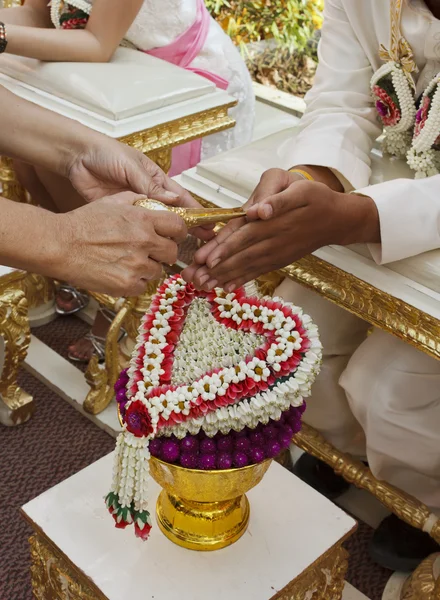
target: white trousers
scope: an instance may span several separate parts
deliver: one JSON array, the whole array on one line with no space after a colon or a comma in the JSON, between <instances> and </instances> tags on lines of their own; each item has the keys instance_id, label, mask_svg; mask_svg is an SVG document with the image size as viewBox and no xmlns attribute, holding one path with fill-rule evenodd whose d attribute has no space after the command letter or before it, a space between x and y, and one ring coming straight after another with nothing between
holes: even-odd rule
<instances>
[{"instance_id":1,"label":"white trousers","mask_svg":"<svg viewBox=\"0 0 440 600\"><path fill-rule=\"evenodd\" d=\"M321 372L312 390L304 417L305 422L317 429L339 450L367 459L372 472L377 479L386 481L414 496L440 516L440 362L428 356L390 334L377 330L368 336L370 325L303 287L286 279L274 294L301 307L318 325L323 346L323 364Z\"/></svg>"}]
</instances>

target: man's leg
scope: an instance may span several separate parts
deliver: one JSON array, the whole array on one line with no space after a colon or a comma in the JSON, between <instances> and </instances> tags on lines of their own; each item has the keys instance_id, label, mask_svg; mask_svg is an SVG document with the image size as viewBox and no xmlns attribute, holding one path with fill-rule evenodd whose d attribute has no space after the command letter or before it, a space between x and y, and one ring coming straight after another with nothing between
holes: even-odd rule
<instances>
[{"instance_id":1,"label":"man's leg","mask_svg":"<svg viewBox=\"0 0 440 600\"><path fill-rule=\"evenodd\" d=\"M350 408L365 432L367 443L367 454L369 465L375 477L386 481L419 499L440 517L440 363L389 334L375 330L354 354L340 380L340 384L346 393ZM422 534L394 518L386 520L376 533L372 549L373 557L384 566L397 569L413 569L425 555L440 549L426 534Z\"/></svg>"},{"instance_id":2,"label":"man's leg","mask_svg":"<svg viewBox=\"0 0 440 600\"><path fill-rule=\"evenodd\" d=\"M278 288L274 294L303 308L305 313L309 314L319 328L320 336L323 346L323 363L321 372L312 388L312 394L307 404L304 420L323 434L329 442L336 446L339 450L352 453L359 457L365 457L365 439L362 429L352 413L345 393L339 384L339 379L353 353L366 338L369 325L315 293L287 279Z\"/></svg>"}]
</instances>

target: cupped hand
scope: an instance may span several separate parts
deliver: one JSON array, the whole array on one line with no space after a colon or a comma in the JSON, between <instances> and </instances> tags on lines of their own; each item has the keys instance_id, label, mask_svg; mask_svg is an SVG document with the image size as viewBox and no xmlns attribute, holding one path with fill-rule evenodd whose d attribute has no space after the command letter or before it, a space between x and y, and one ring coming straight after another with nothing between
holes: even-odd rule
<instances>
[{"instance_id":1,"label":"cupped hand","mask_svg":"<svg viewBox=\"0 0 440 600\"><path fill-rule=\"evenodd\" d=\"M380 240L379 221L375 202L370 198L336 192L324 184L301 180L290 185L282 192L269 197L250 207L247 212L247 222L240 226L233 222L223 229L203 250L209 246L209 255L202 257L205 264L200 266L202 251L196 258L196 263L183 272L184 279L193 281L197 286L207 290L221 286L229 292L261 275L281 268L324 246L331 244L346 244L358 242L375 242Z\"/></svg>"},{"instance_id":2,"label":"cupped hand","mask_svg":"<svg viewBox=\"0 0 440 600\"><path fill-rule=\"evenodd\" d=\"M175 214L163 211L150 211L133 205L140 195L129 192L124 192L88 204L72 212L58 215L57 240L59 245L57 267L55 277L67 281L80 288L109 294L113 296L135 296L144 292L148 280L161 277L162 263L174 264L177 259L178 245L186 238L187 230L183 220Z\"/></svg>"},{"instance_id":3,"label":"cupped hand","mask_svg":"<svg viewBox=\"0 0 440 600\"><path fill-rule=\"evenodd\" d=\"M195 255L193 264L183 271L183 276L189 281L193 281L201 288L209 279L208 272L212 269L220 262L227 239L244 226L249 220L245 217L231 220L212 240L199 249ZM263 173L257 186L244 206L245 210L250 210L252 206L256 205L273 196L287 189L289 186L298 181L303 181L302 177L296 174L277 168L272 168ZM211 284L215 281L212 277L209 283Z\"/></svg>"}]
</instances>

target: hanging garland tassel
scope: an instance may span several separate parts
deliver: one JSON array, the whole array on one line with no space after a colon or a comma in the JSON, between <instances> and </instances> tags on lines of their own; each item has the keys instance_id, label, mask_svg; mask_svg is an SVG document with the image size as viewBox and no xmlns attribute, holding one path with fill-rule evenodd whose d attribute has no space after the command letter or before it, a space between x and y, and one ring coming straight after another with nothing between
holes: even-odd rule
<instances>
[{"instance_id":1,"label":"hanging garland tassel","mask_svg":"<svg viewBox=\"0 0 440 600\"><path fill-rule=\"evenodd\" d=\"M133 523L136 536L144 540L148 539L152 526L148 505L148 491L149 461L150 455L148 446L150 438L139 438L127 432L118 435L114 459L113 482L111 491L106 498L106 505L115 522L115 526L122 529Z\"/></svg>"}]
</instances>

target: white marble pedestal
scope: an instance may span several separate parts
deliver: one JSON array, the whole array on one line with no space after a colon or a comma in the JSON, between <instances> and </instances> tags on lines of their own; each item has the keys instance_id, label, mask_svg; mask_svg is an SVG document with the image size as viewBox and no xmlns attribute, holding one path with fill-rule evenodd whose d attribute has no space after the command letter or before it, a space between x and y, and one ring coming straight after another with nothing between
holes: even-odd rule
<instances>
[{"instance_id":1,"label":"white marble pedestal","mask_svg":"<svg viewBox=\"0 0 440 600\"><path fill-rule=\"evenodd\" d=\"M116 530L103 502L111 479L112 455L109 455L23 506L23 514L35 530L35 535L31 538L33 590L38 600L239 600L341 600L348 557L341 545L354 531L356 524L353 519L276 463L271 466L262 483L248 494L251 507L250 525L244 536L235 544L223 550L210 553L194 552L174 545L166 539L155 524L148 542L141 542L130 529ZM153 508L160 488L152 481L151 490L151 505ZM352 589L346 589L346 598L357 598Z\"/></svg>"}]
</instances>

